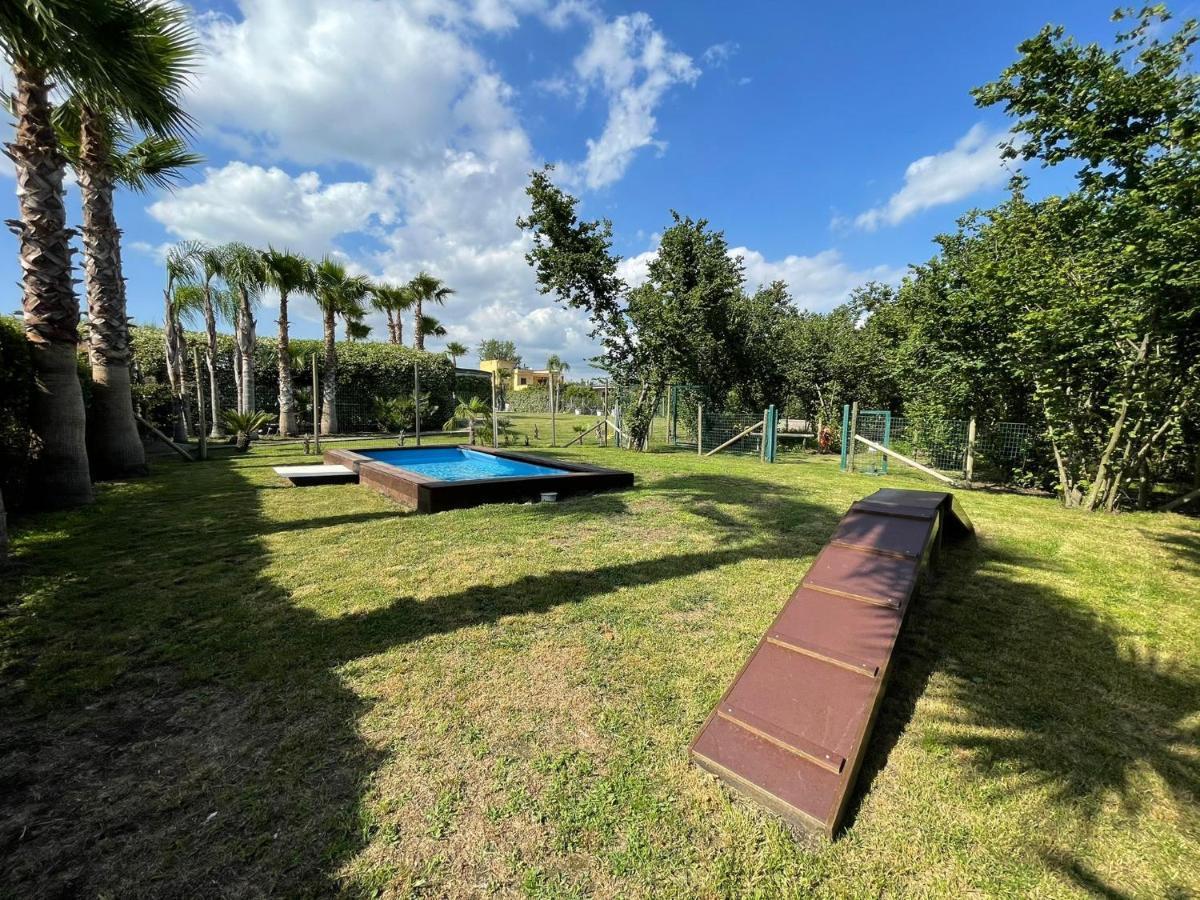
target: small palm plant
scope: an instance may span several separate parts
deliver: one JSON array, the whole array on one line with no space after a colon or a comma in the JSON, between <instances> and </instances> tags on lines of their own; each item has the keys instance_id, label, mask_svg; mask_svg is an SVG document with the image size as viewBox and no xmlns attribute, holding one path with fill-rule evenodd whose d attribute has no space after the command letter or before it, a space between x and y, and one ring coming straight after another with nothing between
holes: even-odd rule
<instances>
[{"instance_id":1,"label":"small palm plant","mask_svg":"<svg viewBox=\"0 0 1200 900\"><path fill-rule=\"evenodd\" d=\"M247 452L253 435L266 425L275 422L275 416L262 411L254 411L240 412L234 409L224 410L222 418L225 427L236 435L235 447L238 452Z\"/></svg>"},{"instance_id":2,"label":"small palm plant","mask_svg":"<svg viewBox=\"0 0 1200 900\"><path fill-rule=\"evenodd\" d=\"M506 446L511 445L515 432L512 426L512 420L501 417L496 417L496 431L499 437L503 439Z\"/></svg>"},{"instance_id":3,"label":"small palm plant","mask_svg":"<svg viewBox=\"0 0 1200 900\"><path fill-rule=\"evenodd\" d=\"M475 396L466 401L460 397L451 417L443 426L443 430L448 431L452 430L461 422L466 424L470 433L470 443L474 445L476 433L479 427L490 424L491 410L486 402L481 398Z\"/></svg>"}]
</instances>

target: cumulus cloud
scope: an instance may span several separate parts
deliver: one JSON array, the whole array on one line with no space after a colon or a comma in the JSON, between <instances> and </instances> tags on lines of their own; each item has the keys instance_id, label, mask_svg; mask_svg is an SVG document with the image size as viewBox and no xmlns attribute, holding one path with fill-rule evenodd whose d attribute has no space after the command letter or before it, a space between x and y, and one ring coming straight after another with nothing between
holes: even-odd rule
<instances>
[{"instance_id":1,"label":"cumulus cloud","mask_svg":"<svg viewBox=\"0 0 1200 900\"><path fill-rule=\"evenodd\" d=\"M294 177L277 167L266 168L234 160L222 168L206 168L203 180L175 191L151 204L147 211L171 233L183 239L202 240L215 243L237 240L258 245L284 246L315 255L330 249L338 236L366 228L374 220L386 222L394 215L394 206L385 190L368 182L352 181L323 184L317 172L304 172Z\"/></svg>"},{"instance_id":2,"label":"cumulus cloud","mask_svg":"<svg viewBox=\"0 0 1200 900\"><path fill-rule=\"evenodd\" d=\"M763 253L743 246L729 249L729 256L742 258L745 272L746 289L753 291L778 279L786 282L794 302L799 308L817 311L826 311L846 300L853 289L870 281L896 284L904 274L903 269L882 265L860 268L850 266L836 249L829 249L811 256L790 255L774 260L767 259ZM657 246L621 261L619 273L631 287L641 285L647 280L649 263L657 256Z\"/></svg>"},{"instance_id":3,"label":"cumulus cloud","mask_svg":"<svg viewBox=\"0 0 1200 900\"><path fill-rule=\"evenodd\" d=\"M584 184L591 189L601 188L621 178L639 150L650 145L665 150L665 142L655 137L657 125L655 112L667 91L675 85L694 83L701 73L688 55L672 49L648 15L640 12L593 24L590 41L574 63L575 72L583 88L600 90L608 100L608 118L600 137L587 140L587 156L581 166Z\"/></svg>"},{"instance_id":4,"label":"cumulus cloud","mask_svg":"<svg viewBox=\"0 0 1200 900\"><path fill-rule=\"evenodd\" d=\"M702 55L702 59L705 65L715 68L722 66L738 52L740 46L737 42L727 41L708 46Z\"/></svg>"},{"instance_id":5,"label":"cumulus cloud","mask_svg":"<svg viewBox=\"0 0 1200 900\"><path fill-rule=\"evenodd\" d=\"M1008 174L1002 165L999 144L1008 137L1007 132L990 130L979 123L961 137L950 150L917 159L907 167L903 186L882 205L859 214L853 222L860 228L873 231L882 225L895 225L923 210L963 199L979 190L998 186L1003 183Z\"/></svg>"}]
</instances>

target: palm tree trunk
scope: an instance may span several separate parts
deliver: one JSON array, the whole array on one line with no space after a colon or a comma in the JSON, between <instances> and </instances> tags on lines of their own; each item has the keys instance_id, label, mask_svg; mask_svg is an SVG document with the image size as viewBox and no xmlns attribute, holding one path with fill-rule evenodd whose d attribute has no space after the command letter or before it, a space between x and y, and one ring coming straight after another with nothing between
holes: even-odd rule
<instances>
[{"instance_id":1,"label":"palm tree trunk","mask_svg":"<svg viewBox=\"0 0 1200 900\"><path fill-rule=\"evenodd\" d=\"M83 203L83 243L89 317L89 340L93 383L91 408L86 427L92 473L98 478L118 478L147 473L145 454L134 417L130 379L125 287L121 266L120 235L113 211L113 178L108 162L110 152L104 127L86 107L82 114L79 182Z\"/></svg>"},{"instance_id":2,"label":"palm tree trunk","mask_svg":"<svg viewBox=\"0 0 1200 900\"><path fill-rule=\"evenodd\" d=\"M414 338L414 347L419 350L424 350L424 336L422 323L423 311L423 301L418 297L415 303Z\"/></svg>"},{"instance_id":3,"label":"palm tree trunk","mask_svg":"<svg viewBox=\"0 0 1200 900\"><path fill-rule=\"evenodd\" d=\"M218 346L217 328L215 311L211 299L211 283L205 282L203 314L205 320L206 338L205 358L209 382L209 395L211 414L211 423L210 436L215 438L223 436L223 428L221 424L220 403L216 370Z\"/></svg>"},{"instance_id":4,"label":"palm tree trunk","mask_svg":"<svg viewBox=\"0 0 1200 900\"><path fill-rule=\"evenodd\" d=\"M76 366L78 338L79 304L74 289L69 241L62 187L65 164L50 118L49 88L43 73L14 60L13 102L17 123L15 139L5 147L15 166L20 219L6 222L19 239L22 272L24 325L27 338L32 344L36 383L30 420L41 447L31 475L41 489L35 493L46 506L66 507L90 502L93 498L86 446L84 403Z\"/></svg>"},{"instance_id":5,"label":"palm tree trunk","mask_svg":"<svg viewBox=\"0 0 1200 900\"><path fill-rule=\"evenodd\" d=\"M242 412L251 412L256 409L255 390L254 352L255 340L255 321L252 314L247 291L243 288L239 290L240 306L239 326L237 337L241 360L240 408Z\"/></svg>"},{"instance_id":6,"label":"palm tree trunk","mask_svg":"<svg viewBox=\"0 0 1200 900\"><path fill-rule=\"evenodd\" d=\"M335 315L332 307L324 312L324 367L322 388L320 425L321 433L325 435L336 433L338 425L335 405L336 399L336 383L337 367L335 321Z\"/></svg>"},{"instance_id":7,"label":"palm tree trunk","mask_svg":"<svg viewBox=\"0 0 1200 900\"><path fill-rule=\"evenodd\" d=\"M239 307L234 325L235 331L235 337L233 349L233 370L235 385L235 393L234 408L239 412L243 412L242 403L243 392L242 387L242 355L240 345L241 343L237 336L241 330L241 312Z\"/></svg>"},{"instance_id":8,"label":"palm tree trunk","mask_svg":"<svg viewBox=\"0 0 1200 900\"><path fill-rule=\"evenodd\" d=\"M280 435L291 435L297 432L294 416L294 407L288 325L288 295L286 291L281 291L278 325L278 396L279 414L278 423Z\"/></svg>"}]
</instances>

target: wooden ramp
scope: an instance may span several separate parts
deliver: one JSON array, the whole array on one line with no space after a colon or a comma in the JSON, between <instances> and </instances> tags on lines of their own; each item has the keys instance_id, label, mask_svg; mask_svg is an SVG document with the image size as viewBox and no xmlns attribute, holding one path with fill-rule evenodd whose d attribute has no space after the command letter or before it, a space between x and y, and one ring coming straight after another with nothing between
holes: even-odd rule
<instances>
[{"instance_id":1,"label":"wooden ramp","mask_svg":"<svg viewBox=\"0 0 1200 900\"><path fill-rule=\"evenodd\" d=\"M904 618L926 571L936 559L943 534L956 538L973 533L971 523L949 492L884 489L853 505L691 744L690 752L695 762L737 790L798 825L832 839L846 808L882 696L893 652Z\"/></svg>"}]
</instances>

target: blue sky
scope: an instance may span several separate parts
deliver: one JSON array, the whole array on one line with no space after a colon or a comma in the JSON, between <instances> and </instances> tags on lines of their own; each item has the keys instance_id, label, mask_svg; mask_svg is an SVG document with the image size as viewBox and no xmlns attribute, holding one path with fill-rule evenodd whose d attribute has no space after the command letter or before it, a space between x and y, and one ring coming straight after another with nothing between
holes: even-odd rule
<instances>
[{"instance_id":1,"label":"blue sky","mask_svg":"<svg viewBox=\"0 0 1200 900\"><path fill-rule=\"evenodd\" d=\"M801 307L826 310L867 279L892 280L932 253L931 239L967 209L999 201L1006 181L994 147L1007 126L1002 111L976 109L968 92L1014 60L1016 43L1052 20L1083 40L1111 40L1110 2L784 4L771 2L606 3L583 0L242 0L194 5L206 60L187 99L198 125L196 143L206 159L175 192L119 196L131 314L140 322L161 321L162 248L178 239L241 240L341 256L356 270L397 281L428 268L460 291L440 314L453 338L473 347L484 337L512 338L530 363L558 351L582 375L592 351L584 319L536 293L514 221L522 211L529 168L555 161L561 183L582 199L583 215L611 217L628 280L639 279L671 210L709 219L745 257L750 286L782 276ZM293 315L294 334L316 336L320 330L311 301L299 300ZM10 285L19 279L15 239L5 231L0 263ZM1033 172L1037 191L1060 190L1069 185L1069 172ZM258 331L271 333L274 298L266 297ZM5 218L17 212L10 176L3 198ZM66 198L72 223L79 222L77 191Z\"/></svg>"}]
</instances>

